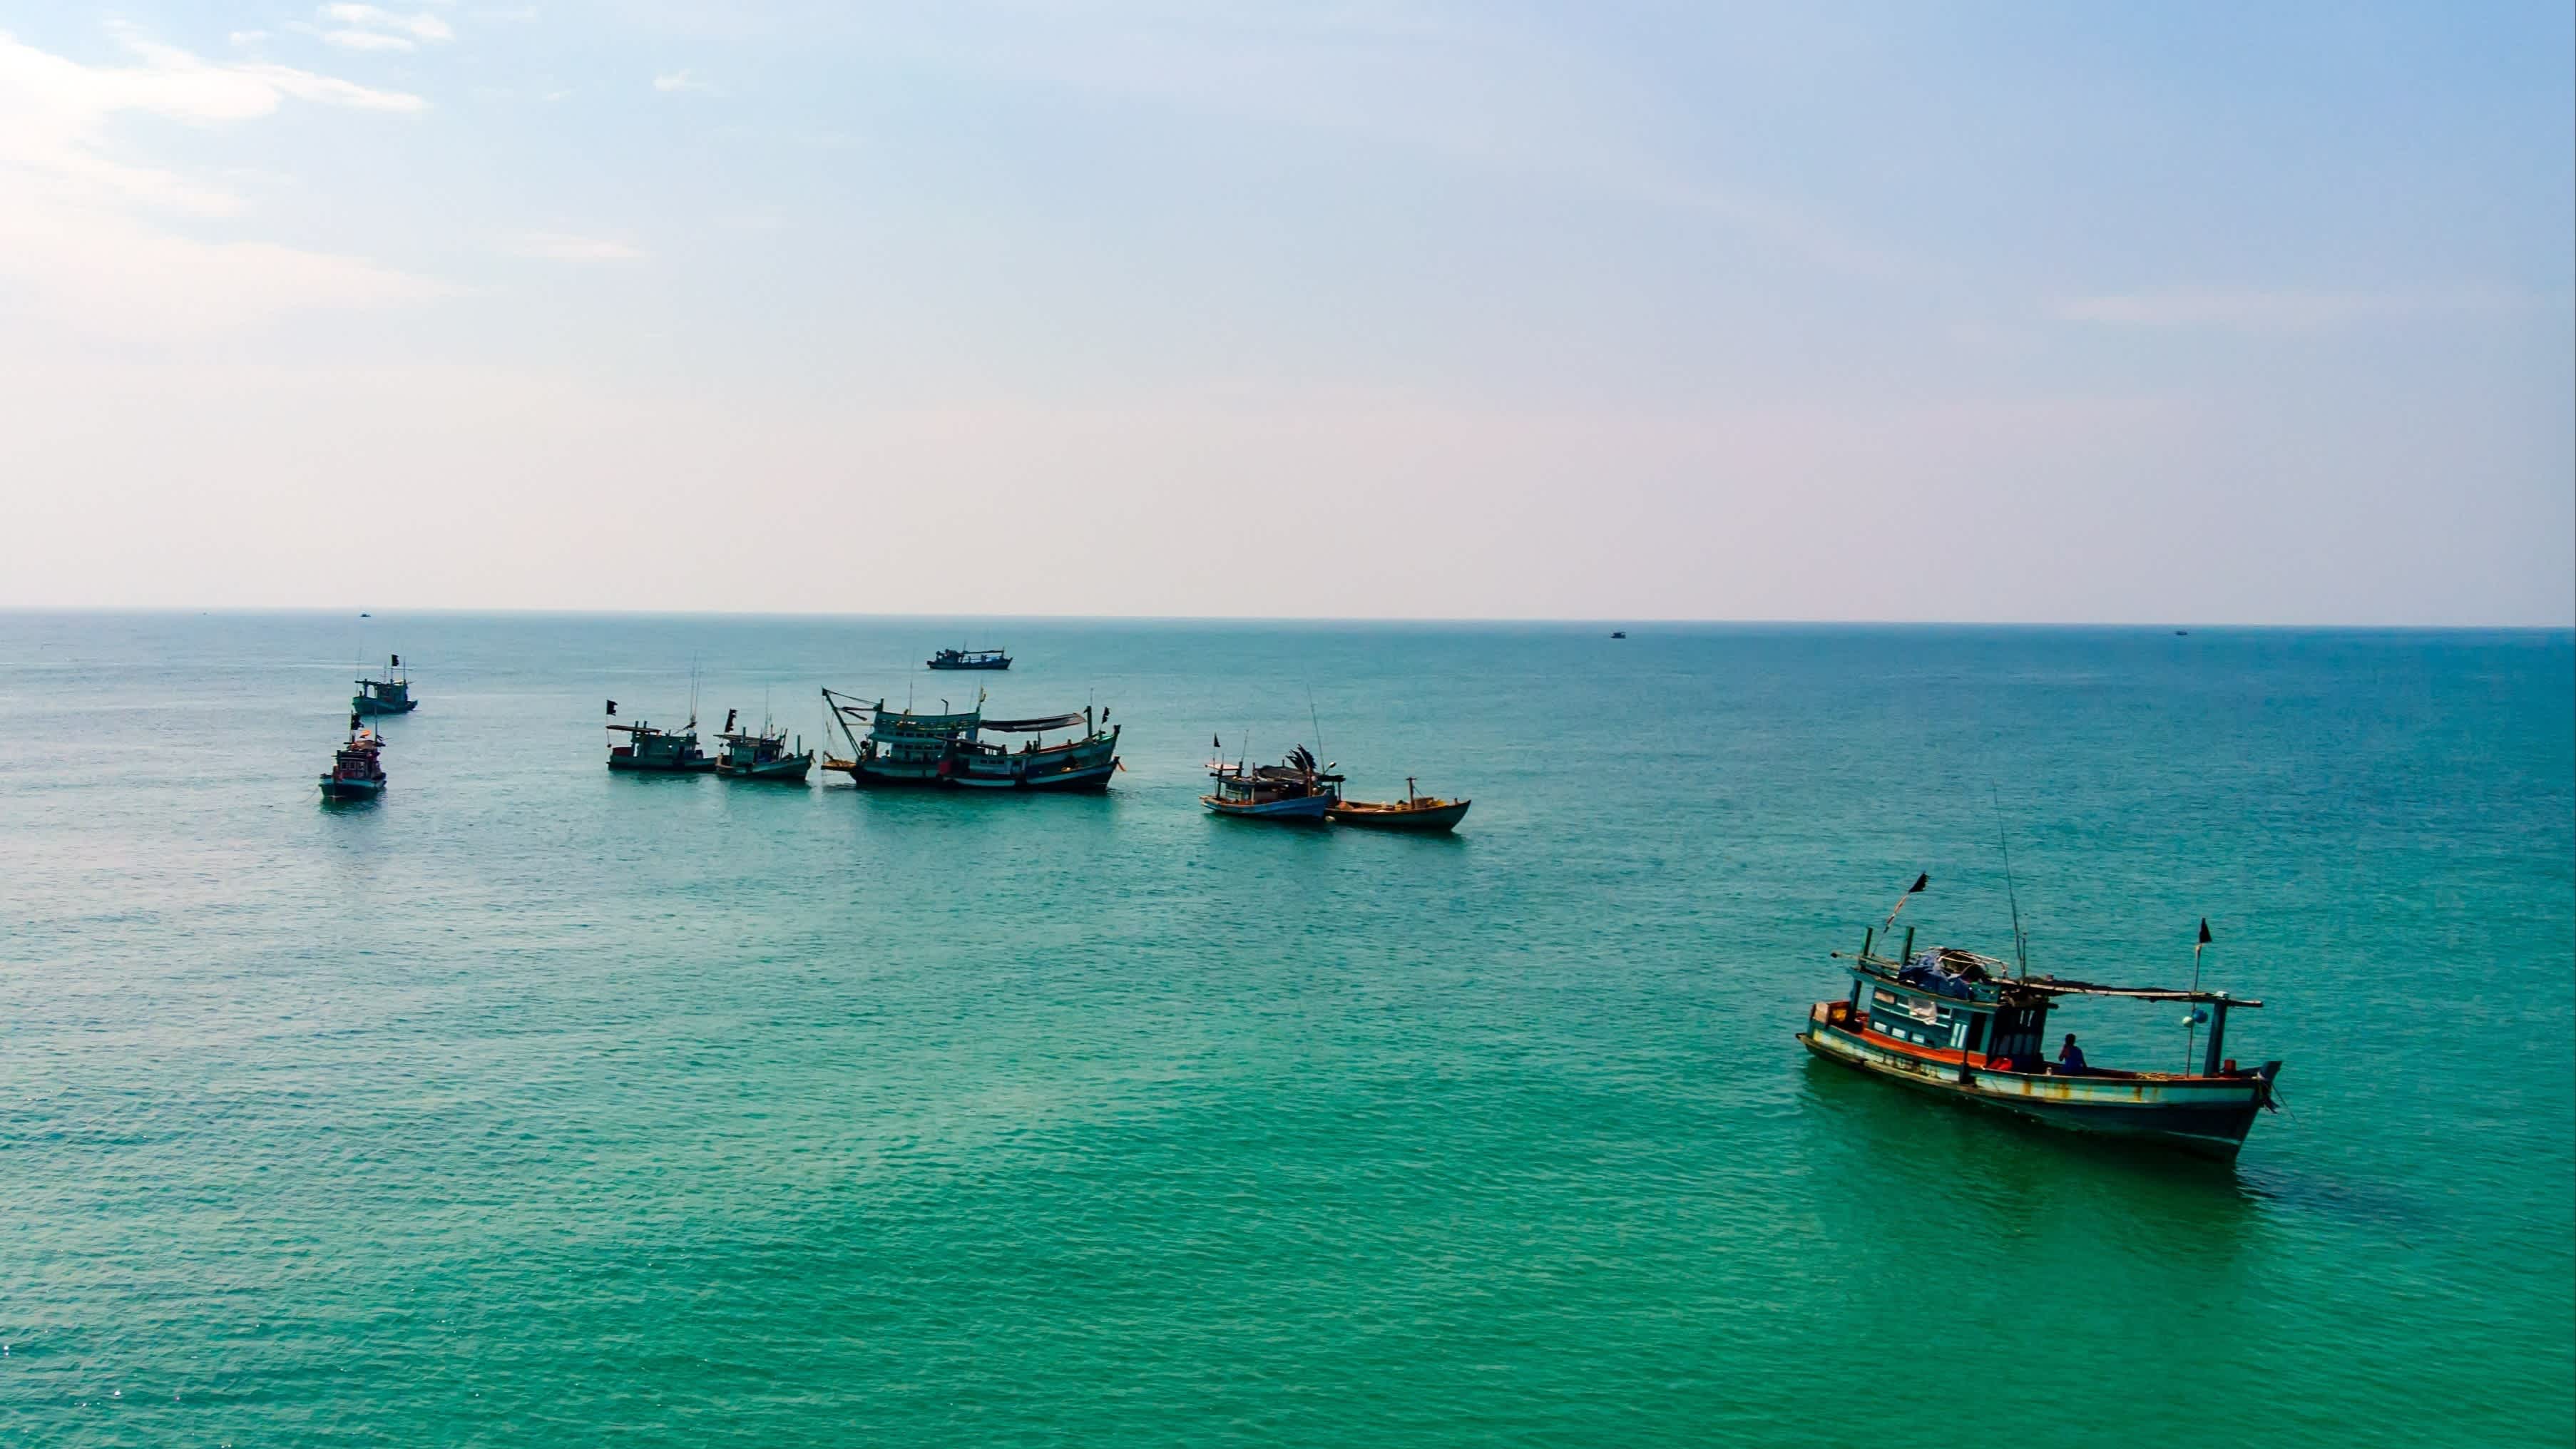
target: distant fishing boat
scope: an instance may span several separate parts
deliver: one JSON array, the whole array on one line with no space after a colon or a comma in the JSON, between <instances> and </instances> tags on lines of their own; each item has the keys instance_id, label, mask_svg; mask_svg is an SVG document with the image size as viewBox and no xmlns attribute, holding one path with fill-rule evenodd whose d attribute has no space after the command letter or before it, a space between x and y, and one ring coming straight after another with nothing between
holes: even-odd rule
<instances>
[{"instance_id":1,"label":"distant fishing boat","mask_svg":"<svg viewBox=\"0 0 2576 1449\"><path fill-rule=\"evenodd\" d=\"M678 732L660 730L641 720L631 724L606 724L607 731L628 735L628 743L611 747L607 761L609 770L621 772L679 774L712 772L716 765L701 749L695 729L697 719L693 708L687 724ZM615 700L608 700L606 713L613 717L617 708Z\"/></svg>"},{"instance_id":2,"label":"distant fishing boat","mask_svg":"<svg viewBox=\"0 0 2576 1449\"><path fill-rule=\"evenodd\" d=\"M1467 812L1473 801L1465 799L1454 800L1418 794L1415 777L1407 777L1407 797L1399 802L1337 801L1325 813L1333 823L1378 829L1432 833L1452 831Z\"/></svg>"},{"instance_id":3,"label":"distant fishing boat","mask_svg":"<svg viewBox=\"0 0 2576 1449\"><path fill-rule=\"evenodd\" d=\"M1915 954L1910 926L1901 952L1893 958L1873 954L1873 931L1847 963L1854 982L1848 997L1816 1003L1798 1040L1817 1056L1920 1089L2008 1111L2048 1125L2155 1143L2214 1158L2233 1159L2259 1111L2274 1107L2278 1059L2248 1069L2224 1055L2228 1014L2264 1004L2218 992L2104 985L2017 972L2009 963L1961 950L1938 948ZM2207 1025L2208 1040L2197 1070L2170 1072L2114 1070L2046 1057L2049 1015L2073 996L2189 1005L2191 1030Z\"/></svg>"},{"instance_id":4,"label":"distant fishing boat","mask_svg":"<svg viewBox=\"0 0 2576 1449\"><path fill-rule=\"evenodd\" d=\"M925 668L946 671L969 670L1006 670L1011 667L1012 660L1006 652L998 649L977 650L959 649L941 649L925 662Z\"/></svg>"},{"instance_id":5,"label":"distant fishing boat","mask_svg":"<svg viewBox=\"0 0 2576 1449\"><path fill-rule=\"evenodd\" d=\"M850 758L827 757L824 768L849 774L855 784L1071 792L1101 792L1120 766L1117 749L1121 727L1109 725L1109 709L1086 710L1033 718L987 719L980 694L973 710L924 714L889 708L883 700L868 705L826 688L822 695L853 750ZM1023 736L1016 747L985 738L987 734ZM1066 736L1051 743L1045 737L1059 730ZM856 727L864 722L867 732L862 738Z\"/></svg>"},{"instance_id":6,"label":"distant fishing boat","mask_svg":"<svg viewBox=\"0 0 2576 1449\"><path fill-rule=\"evenodd\" d=\"M326 800L374 799L384 792L388 781L380 763L381 740L372 729L362 726L360 715L354 712L349 719L349 738L335 752L333 766L319 777L320 792Z\"/></svg>"},{"instance_id":7,"label":"distant fishing boat","mask_svg":"<svg viewBox=\"0 0 2576 1449\"><path fill-rule=\"evenodd\" d=\"M814 759L813 751L801 751L801 738L796 741L798 750L790 751L786 729L772 726L765 720L760 731L736 731L735 726L738 712L729 708L723 730L717 736L720 747L714 762L715 773L729 778L798 783L806 782Z\"/></svg>"},{"instance_id":8,"label":"distant fishing boat","mask_svg":"<svg viewBox=\"0 0 2576 1449\"><path fill-rule=\"evenodd\" d=\"M355 680L360 692L351 699L352 709L361 716L375 716L408 713L417 707L418 702L409 696L407 675L402 672L400 656L392 655L383 676Z\"/></svg>"},{"instance_id":9,"label":"distant fishing boat","mask_svg":"<svg viewBox=\"0 0 2576 1449\"><path fill-rule=\"evenodd\" d=\"M1625 631L1619 630L1613 630L1609 637L1615 640L1625 640L1628 636Z\"/></svg>"},{"instance_id":10,"label":"distant fishing boat","mask_svg":"<svg viewBox=\"0 0 2576 1449\"><path fill-rule=\"evenodd\" d=\"M1332 772L1332 766L1318 764L1313 753L1300 744L1289 752L1282 765L1250 767L1217 759L1210 762L1211 793L1201 796L1202 805L1215 814L1240 818L1314 822L1325 820L1328 811L1339 802L1343 776Z\"/></svg>"}]
</instances>

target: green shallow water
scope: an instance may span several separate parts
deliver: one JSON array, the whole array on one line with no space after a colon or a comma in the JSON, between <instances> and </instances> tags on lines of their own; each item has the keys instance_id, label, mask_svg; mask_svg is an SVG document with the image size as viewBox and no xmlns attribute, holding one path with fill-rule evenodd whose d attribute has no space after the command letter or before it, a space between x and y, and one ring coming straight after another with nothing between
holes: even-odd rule
<instances>
[{"instance_id":1,"label":"green shallow water","mask_svg":"<svg viewBox=\"0 0 2576 1449\"><path fill-rule=\"evenodd\" d=\"M1852 1443L1925 1437L2034 1445L2560 1444L2576 1432L2576 1065L2569 1010L2576 872L2576 653L2568 635L1855 629L1307 627L1051 622L976 627L1025 661L1006 676L907 676L958 625L899 621L392 617L84 617L0 614L0 988L9 1048L0 1058L0 1444ZM1920 868L1920 939L2003 953L2009 936L1988 785L2000 788L2037 969L2180 982L2198 917L2213 921L2210 983L2270 1002L2233 1031L2233 1056L2286 1058L2285 1098L2232 1168L2118 1150L1935 1103L1806 1059L1791 1036L1848 949ZM1127 772L1105 799L1008 799L609 777L599 700L660 721L682 714L694 657L710 718L737 704L818 733L817 684L1039 713L1098 697L1126 727ZM1310 684L1327 748L1366 794L1423 788L1477 798L1457 839L1419 840L1211 820L1194 803L1211 732L1272 759L1307 728ZM316 800L358 652L406 654L425 706L387 724L389 796L354 809ZM2098 1063L2180 1061L2173 1009L2088 1005L2072 1015Z\"/></svg>"}]
</instances>

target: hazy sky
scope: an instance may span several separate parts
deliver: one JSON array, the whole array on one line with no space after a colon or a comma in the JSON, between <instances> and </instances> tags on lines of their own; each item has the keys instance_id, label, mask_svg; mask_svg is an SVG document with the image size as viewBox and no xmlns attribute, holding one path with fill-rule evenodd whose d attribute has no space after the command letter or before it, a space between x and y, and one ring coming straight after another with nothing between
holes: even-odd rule
<instances>
[{"instance_id":1,"label":"hazy sky","mask_svg":"<svg viewBox=\"0 0 2576 1449\"><path fill-rule=\"evenodd\" d=\"M2576 621L2576 261L2575 39L2564 0L2517 5L1669 4L797 3L141 2L0 8L0 605L556 608L1208 615L2546 623Z\"/></svg>"}]
</instances>

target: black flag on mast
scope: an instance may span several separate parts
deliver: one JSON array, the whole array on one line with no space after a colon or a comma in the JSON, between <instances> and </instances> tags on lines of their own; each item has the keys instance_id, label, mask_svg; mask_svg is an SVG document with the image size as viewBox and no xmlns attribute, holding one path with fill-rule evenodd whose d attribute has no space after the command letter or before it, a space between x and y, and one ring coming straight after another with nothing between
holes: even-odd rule
<instances>
[{"instance_id":1,"label":"black flag on mast","mask_svg":"<svg viewBox=\"0 0 2576 1449\"><path fill-rule=\"evenodd\" d=\"M2212 943L2213 939L2207 920L2204 916L2200 922L2197 940L2197 946L2205 946Z\"/></svg>"},{"instance_id":2,"label":"black flag on mast","mask_svg":"<svg viewBox=\"0 0 2576 1449\"><path fill-rule=\"evenodd\" d=\"M612 699L607 699L605 706L605 712L607 716L614 717L617 713L617 702Z\"/></svg>"},{"instance_id":3,"label":"black flag on mast","mask_svg":"<svg viewBox=\"0 0 2576 1449\"><path fill-rule=\"evenodd\" d=\"M1222 752L1221 738L1212 734L1212 749Z\"/></svg>"},{"instance_id":4,"label":"black flag on mast","mask_svg":"<svg viewBox=\"0 0 2576 1449\"><path fill-rule=\"evenodd\" d=\"M1919 873L1915 882L1902 894L1880 929L1881 934L1885 934L1912 895L1927 890L1929 882L1928 873Z\"/></svg>"}]
</instances>

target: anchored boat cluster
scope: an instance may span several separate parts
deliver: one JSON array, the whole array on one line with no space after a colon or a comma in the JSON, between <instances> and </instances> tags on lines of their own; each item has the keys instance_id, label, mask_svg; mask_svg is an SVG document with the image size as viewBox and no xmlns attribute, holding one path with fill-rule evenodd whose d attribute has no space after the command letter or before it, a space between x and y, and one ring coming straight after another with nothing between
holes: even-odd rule
<instances>
[{"instance_id":1,"label":"anchored boat cluster","mask_svg":"<svg viewBox=\"0 0 2576 1449\"><path fill-rule=\"evenodd\" d=\"M381 763L383 736L363 721L371 717L405 714L417 707L397 653L379 677L355 679L358 691L352 698L347 739L336 749L332 767L320 775L320 791L325 800L359 800L376 798L384 792L388 780Z\"/></svg>"},{"instance_id":2,"label":"anchored boat cluster","mask_svg":"<svg viewBox=\"0 0 2576 1449\"><path fill-rule=\"evenodd\" d=\"M1907 903L1930 885L1924 873L1852 956L1837 952L1853 980L1847 996L1814 1003L1798 1039L1815 1057L1949 1098L2004 1110L2045 1124L2172 1146L2203 1156L2234 1158L2259 1112L2278 1108L2279 1059L2245 1067L2224 1053L2230 1013L2264 1004L2199 987L2199 958L2213 938L2201 922L2191 990L2117 986L2031 973L2015 902L2013 963L1949 947L1915 952L1912 926L1892 957L1877 950ZM987 718L981 692L970 710L923 713L822 690L823 701L851 752L822 762L862 786L1099 792L1122 766L1108 708L1026 718ZM1420 794L1411 776L1402 801L1348 801L1338 769L1299 744L1276 766L1226 760L1216 739L1203 806L1217 816L1445 833L1462 820L1472 802ZM805 782L816 755L766 719L759 729L737 728L740 712L729 709L712 758L699 745L694 697L686 726L666 731L639 720L606 725L625 742L611 746L607 766L622 773L715 773L744 780ZM2070 1033L2052 1060L2047 1045L2049 1014L2071 996L2186 1005L2185 1068L2170 1073L2091 1066ZM347 738L319 783L327 800L371 799L383 792L382 737L364 721L417 708L397 654L379 677L357 679ZM943 649L926 662L931 669L1007 670L1006 652ZM2204 1026L2207 1045L2190 1061Z\"/></svg>"}]
</instances>

